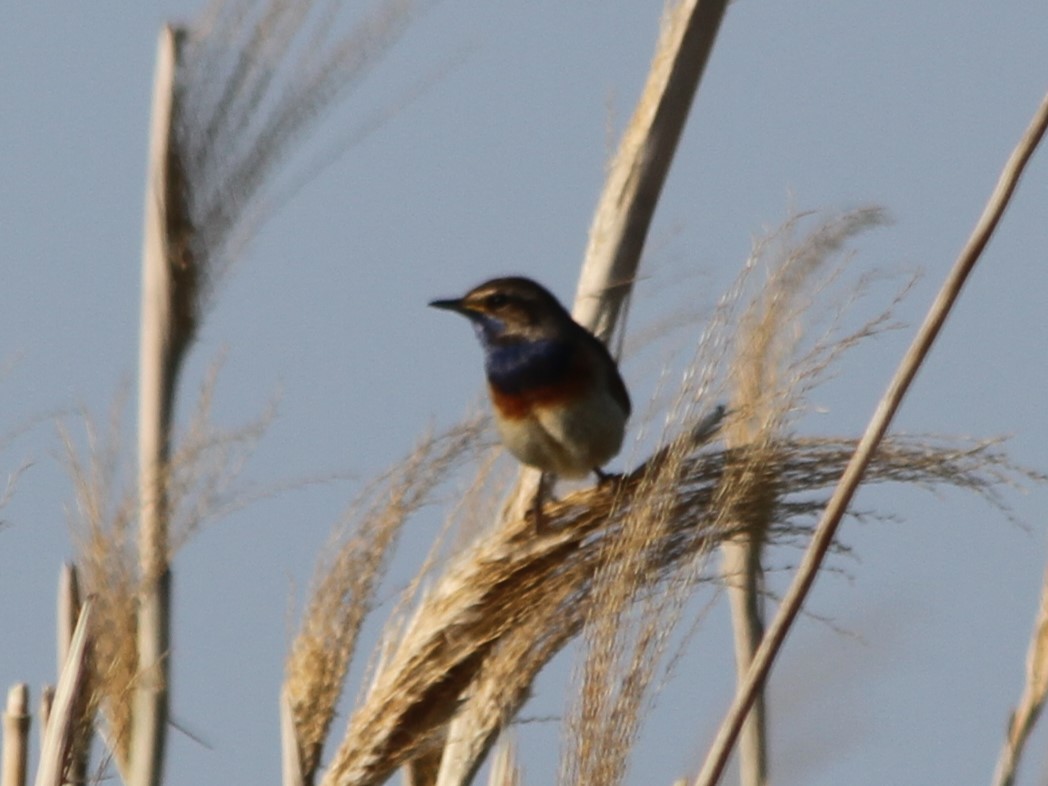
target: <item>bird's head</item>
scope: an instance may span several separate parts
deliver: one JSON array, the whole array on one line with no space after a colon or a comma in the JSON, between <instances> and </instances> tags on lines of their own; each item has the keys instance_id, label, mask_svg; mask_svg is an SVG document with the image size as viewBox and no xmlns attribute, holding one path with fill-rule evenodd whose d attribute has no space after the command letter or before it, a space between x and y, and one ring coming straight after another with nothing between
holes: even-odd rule
<instances>
[{"instance_id":1,"label":"bird's head","mask_svg":"<svg viewBox=\"0 0 1048 786\"><path fill-rule=\"evenodd\" d=\"M461 298L432 301L429 306L457 312L469 318L485 346L521 340L539 340L557 337L565 325L571 323L570 315L550 292L534 281L521 277L509 277L490 280L472 289Z\"/></svg>"}]
</instances>

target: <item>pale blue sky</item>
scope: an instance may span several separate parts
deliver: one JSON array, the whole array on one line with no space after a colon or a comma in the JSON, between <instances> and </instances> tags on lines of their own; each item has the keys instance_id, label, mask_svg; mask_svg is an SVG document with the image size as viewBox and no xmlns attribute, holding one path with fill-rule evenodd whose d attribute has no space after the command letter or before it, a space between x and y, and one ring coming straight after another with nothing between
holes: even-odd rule
<instances>
[{"instance_id":1,"label":"pale blue sky","mask_svg":"<svg viewBox=\"0 0 1048 786\"><path fill-rule=\"evenodd\" d=\"M450 424L481 391L480 354L466 326L424 305L503 272L529 274L570 300L609 146L609 128L620 129L638 94L655 41L661 2L491 2L445 0L424 13L355 94L318 127L320 140L338 138L453 60L460 63L312 182L266 225L217 300L183 378L190 393L218 352L226 352L216 409L230 426L256 414L279 392L279 415L248 473L262 483L337 470L365 478L402 455L429 424ZM1042 1L897 3L736 0L729 11L659 210L629 327L649 325L673 297L708 307L737 272L754 237L796 209L840 210L874 202L888 208L896 223L859 239L856 269L923 270L925 275L899 313L911 325L918 322L1048 84L1048 5ZM853 636L808 619L792 636L772 680L773 766L778 784L986 783L1015 697L1045 561L1045 487L1006 496L1029 528L1016 527L973 496L884 487L861 494L860 503L899 515L900 521L845 526L856 557L818 583L810 607ZM37 2L0 9L0 271L2 433L50 410L84 405L101 418L135 369L144 163L156 31L164 20L192 17L195 3L81 4ZM332 524L358 485L348 481L259 503L209 528L180 553L175 569L174 716L212 747L172 734L168 783L276 783L279 773L276 706L293 587L303 588ZM1048 470L1045 292L1048 288L1048 158L1042 149L898 419L899 429L980 436L1010 434L1014 459ZM53 680L53 586L59 564L71 554L64 510L72 502L54 426L46 420L0 452L0 473L31 460L0 529L0 684ZM631 784L666 784L696 768L730 694L725 615L713 613L644 731ZM912 333L905 330L861 349L814 399L824 412L803 421L810 431L858 434ZM552 782L558 728L548 722L520 727L529 784ZM558 715L571 658L560 658L543 678L530 716ZM626 360L623 373L638 399L650 393L656 356ZM405 565L424 551L438 511L428 511L404 534ZM1037 753L1027 760L1019 784L1046 783L1048 762ZM405 575L394 572L385 600Z\"/></svg>"}]
</instances>

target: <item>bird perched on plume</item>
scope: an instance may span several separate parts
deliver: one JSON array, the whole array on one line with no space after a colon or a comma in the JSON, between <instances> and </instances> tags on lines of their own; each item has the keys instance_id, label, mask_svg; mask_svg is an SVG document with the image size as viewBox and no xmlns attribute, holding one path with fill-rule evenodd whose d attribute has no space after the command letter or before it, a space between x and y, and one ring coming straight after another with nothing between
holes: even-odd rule
<instances>
[{"instance_id":1,"label":"bird perched on plume","mask_svg":"<svg viewBox=\"0 0 1048 786\"><path fill-rule=\"evenodd\" d=\"M619 452L631 406L629 395L612 356L603 343L575 321L551 293L536 282L523 277L496 278L474 288L459 299L435 300L428 305L460 313L470 320L484 350L486 374L498 432L505 447L522 463L543 472L534 504L537 524L540 520L543 489L549 475L578 479L593 471L601 482L609 478L600 468Z\"/></svg>"}]
</instances>

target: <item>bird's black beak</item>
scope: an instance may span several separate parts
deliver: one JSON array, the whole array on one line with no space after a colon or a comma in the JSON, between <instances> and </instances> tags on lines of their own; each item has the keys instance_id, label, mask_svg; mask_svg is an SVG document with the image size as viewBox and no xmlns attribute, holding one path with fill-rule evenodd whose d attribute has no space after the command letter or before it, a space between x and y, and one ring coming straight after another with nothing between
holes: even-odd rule
<instances>
[{"instance_id":1,"label":"bird's black beak","mask_svg":"<svg viewBox=\"0 0 1048 786\"><path fill-rule=\"evenodd\" d=\"M462 299L445 299L431 301L428 305L435 308L452 311L462 314L466 312Z\"/></svg>"}]
</instances>

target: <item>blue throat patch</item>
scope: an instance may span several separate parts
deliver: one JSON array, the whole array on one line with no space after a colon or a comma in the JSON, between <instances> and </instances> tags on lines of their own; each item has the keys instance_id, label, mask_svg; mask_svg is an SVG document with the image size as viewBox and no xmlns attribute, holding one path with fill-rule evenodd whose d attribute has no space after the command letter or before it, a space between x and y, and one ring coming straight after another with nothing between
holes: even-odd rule
<instances>
[{"instance_id":1,"label":"blue throat patch","mask_svg":"<svg viewBox=\"0 0 1048 786\"><path fill-rule=\"evenodd\" d=\"M485 346L485 367L488 381L502 392L513 395L523 394L530 390L561 382L571 366L572 346L570 342L548 339L536 340L504 339L500 340L482 339Z\"/></svg>"}]
</instances>

